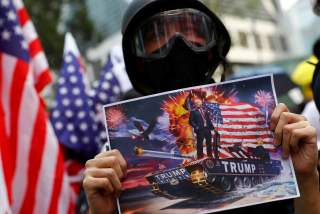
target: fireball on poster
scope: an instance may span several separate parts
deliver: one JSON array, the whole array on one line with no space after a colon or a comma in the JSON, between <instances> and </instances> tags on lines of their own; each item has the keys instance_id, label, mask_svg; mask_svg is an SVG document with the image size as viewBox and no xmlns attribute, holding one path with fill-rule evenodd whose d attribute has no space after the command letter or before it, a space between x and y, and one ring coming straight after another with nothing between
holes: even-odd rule
<instances>
[{"instance_id":1,"label":"fireball on poster","mask_svg":"<svg viewBox=\"0 0 320 214\"><path fill-rule=\"evenodd\" d=\"M291 160L282 160L281 151L273 145L273 133L270 129L270 118L276 103L272 76L268 75L248 79L196 87L168 92L113 104L105 106L106 123L110 145L112 149L118 149L125 158L128 164L128 174L122 185L123 191L119 201L119 212L124 213L208 213L279 200L298 197L299 194Z\"/></svg>"}]
</instances>

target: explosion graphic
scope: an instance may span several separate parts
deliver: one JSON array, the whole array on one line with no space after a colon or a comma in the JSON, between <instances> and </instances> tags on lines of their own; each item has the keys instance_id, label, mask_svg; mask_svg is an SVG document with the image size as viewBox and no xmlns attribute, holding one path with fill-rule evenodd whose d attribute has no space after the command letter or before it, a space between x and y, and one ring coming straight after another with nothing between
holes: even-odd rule
<instances>
[{"instance_id":1,"label":"explosion graphic","mask_svg":"<svg viewBox=\"0 0 320 214\"><path fill-rule=\"evenodd\" d=\"M211 87L204 89L196 89L188 91L184 91L179 93L174 96L170 96L167 100L165 100L162 106L162 110L168 114L170 123L169 130L176 138L176 143L182 155L183 154L187 154L195 151L195 145L192 127L190 126L189 121L189 110L191 106L190 101L193 101L195 99L199 99L203 102L213 103L228 104L234 103L236 101L236 97L237 91L233 90L226 92L221 90L217 87Z\"/></svg>"},{"instance_id":2,"label":"explosion graphic","mask_svg":"<svg viewBox=\"0 0 320 214\"><path fill-rule=\"evenodd\" d=\"M106 113L106 117L107 123L110 129L111 128L116 128L123 123L126 119L126 118L120 106L114 106L114 107L107 109Z\"/></svg>"},{"instance_id":3,"label":"explosion graphic","mask_svg":"<svg viewBox=\"0 0 320 214\"><path fill-rule=\"evenodd\" d=\"M263 90L258 90L254 96L255 98L255 103L262 107L265 113L266 124L267 124L268 116L269 111L272 111L272 109L274 106L274 100L270 92L267 92Z\"/></svg>"}]
</instances>

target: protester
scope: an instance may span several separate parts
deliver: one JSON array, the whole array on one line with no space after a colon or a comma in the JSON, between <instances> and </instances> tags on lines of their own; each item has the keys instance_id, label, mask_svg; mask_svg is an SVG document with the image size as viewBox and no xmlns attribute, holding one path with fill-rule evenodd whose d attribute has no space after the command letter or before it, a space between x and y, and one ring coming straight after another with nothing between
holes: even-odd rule
<instances>
[{"instance_id":1,"label":"protester","mask_svg":"<svg viewBox=\"0 0 320 214\"><path fill-rule=\"evenodd\" d=\"M123 49L127 72L132 83L136 90L144 95L213 82L212 75L218 65L223 62L230 47L230 37L222 23L210 10L197 0L135 0L129 7L123 21ZM291 154L301 193L301 197L295 200L296 213L320 213L319 200L320 202L317 166L317 157L316 134L315 130L303 116L291 113L284 104L280 104L276 108L271 118L271 128L275 130L275 145L282 146L284 159ZM91 160L87 161L83 185L86 192L91 213L114 213L117 205L116 198L121 194L121 181L126 175L127 163L117 149L101 153ZM274 212L281 213L290 213L290 208L286 202L275 202L228 211L219 213L257 213L261 214Z\"/></svg>"},{"instance_id":2,"label":"protester","mask_svg":"<svg viewBox=\"0 0 320 214\"><path fill-rule=\"evenodd\" d=\"M296 84L299 85L303 93L304 97L304 104L308 103L308 102L312 101L313 97L311 87L312 79L314 72L314 64L317 64L320 56L320 39L316 40L313 46L313 51L311 56L306 60L297 65L291 76L292 81Z\"/></svg>"},{"instance_id":3,"label":"protester","mask_svg":"<svg viewBox=\"0 0 320 214\"><path fill-rule=\"evenodd\" d=\"M310 123L312 126L316 128L317 136L318 136L320 136L320 115L318 110L314 101L309 101L311 102L307 103L303 111L302 110L302 115L306 117L306 118ZM317 140L318 149L320 149L320 138L318 137Z\"/></svg>"}]
</instances>

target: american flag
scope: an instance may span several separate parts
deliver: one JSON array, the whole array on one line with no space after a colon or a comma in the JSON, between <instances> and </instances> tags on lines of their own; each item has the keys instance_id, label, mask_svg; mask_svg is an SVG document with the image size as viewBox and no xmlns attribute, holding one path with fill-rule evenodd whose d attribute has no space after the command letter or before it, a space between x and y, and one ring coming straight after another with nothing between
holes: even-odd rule
<instances>
[{"instance_id":1,"label":"american flag","mask_svg":"<svg viewBox=\"0 0 320 214\"><path fill-rule=\"evenodd\" d=\"M33 76L35 87L39 93L48 83L52 82L52 77L50 72L48 63L44 52L42 46L41 42L37 35L35 28L32 22L29 17L28 13L23 4L22 0L15 0L13 1L15 8L16 6L17 14L21 28L21 32L23 36L28 47L28 53L32 59L30 62L33 67ZM6 4L10 0L1 0L2 4Z\"/></svg>"},{"instance_id":2,"label":"american flag","mask_svg":"<svg viewBox=\"0 0 320 214\"><path fill-rule=\"evenodd\" d=\"M71 190L67 176L64 170L63 156L57 141L47 117L44 105L34 85L35 81L34 77L35 67L34 58L29 54L30 50L25 38L18 19L17 11L13 2L8 0L1 0L0 5L0 60L1 64L0 83L0 123L4 130L5 140L0 142L3 172L1 171L4 175L10 207L9 213L67 213L72 211L75 203L75 199ZM4 194L2 189L0 194ZM1 185L1 190L4 186L5 185Z\"/></svg>"},{"instance_id":3,"label":"american flag","mask_svg":"<svg viewBox=\"0 0 320 214\"><path fill-rule=\"evenodd\" d=\"M103 105L105 105L119 100L120 96L122 92L121 90L120 83L113 70L117 67L118 62L114 59L110 53L108 56L106 64L102 70L98 81L93 84L94 87L92 95L92 102L93 100L95 114L97 115L98 123L99 134L101 145L107 141L107 136L105 127L104 122L105 118L104 114Z\"/></svg>"},{"instance_id":4,"label":"american flag","mask_svg":"<svg viewBox=\"0 0 320 214\"><path fill-rule=\"evenodd\" d=\"M265 115L259 108L247 103L222 104L212 103L206 103L205 107L209 110L212 121L215 128L220 134L220 140L219 144L222 155L229 156L227 148L237 145L241 148L255 148L257 145L262 144L264 148L270 150L274 150L275 148L273 144L273 135L268 125L267 126Z\"/></svg>"},{"instance_id":5,"label":"american flag","mask_svg":"<svg viewBox=\"0 0 320 214\"><path fill-rule=\"evenodd\" d=\"M93 101L90 99L87 87L85 83L83 66L81 63L81 57L75 41L71 34L67 32L66 36L63 63L58 81L56 99L56 103L51 116L55 131L61 144L70 149L70 151L74 152L80 155L85 159L92 158L100 149L100 141L98 123L96 116L93 110Z\"/></svg>"},{"instance_id":6,"label":"american flag","mask_svg":"<svg viewBox=\"0 0 320 214\"><path fill-rule=\"evenodd\" d=\"M99 80L94 84L95 92L93 97L93 101L96 106L97 109L98 107L100 111L99 105L103 105L117 101L118 101L121 91L120 84L116 76L115 75L113 70L115 66L115 62L114 62L111 57L111 53L110 55L109 53L107 61L101 73Z\"/></svg>"}]
</instances>

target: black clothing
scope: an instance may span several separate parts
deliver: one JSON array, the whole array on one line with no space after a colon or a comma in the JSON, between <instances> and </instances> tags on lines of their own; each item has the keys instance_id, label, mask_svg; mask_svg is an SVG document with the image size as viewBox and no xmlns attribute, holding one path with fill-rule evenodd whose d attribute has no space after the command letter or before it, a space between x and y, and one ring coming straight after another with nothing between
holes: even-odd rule
<instances>
[{"instance_id":1,"label":"black clothing","mask_svg":"<svg viewBox=\"0 0 320 214\"><path fill-rule=\"evenodd\" d=\"M197 138L197 147L196 145L197 151L197 159L201 159L203 156L203 141L205 138L206 142L207 154L208 157L212 157L212 139L211 130L215 130L210 119L208 112L203 110L199 108L200 109L193 109L190 113L189 123L193 128Z\"/></svg>"},{"instance_id":2,"label":"black clothing","mask_svg":"<svg viewBox=\"0 0 320 214\"><path fill-rule=\"evenodd\" d=\"M205 139L206 142L207 154L208 157L212 157L212 153L211 132L211 130L207 127L203 128L200 128L197 133L196 131L197 143L196 145L197 149L197 159L199 159L203 158L203 140Z\"/></svg>"},{"instance_id":3,"label":"black clothing","mask_svg":"<svg viewBox=\"0 0 320 214\"><path fill-rule=\"evenodd\" d=\"M216 214L294 214L294 210L293 201L292 199L288 199L290 200L278 201L264 204L247 207L219 212L213 213ZM87 214L88 212L88 204L86 198L85 193L82 188L81 194L80 192L80 197L78 198L77 209L76 213L83 214ZM116 210L115 214L119 213Z\"/></svg>"},{"instance_id":4,"label":"black clothing","mask_svg":"<svg viewBox=\"0 0 320 214\"><path fill-rule=\"evenodd\" d=\"M218 159L219 159L219 153L218 149L219 147L218 143L220 142L220 135L218 131L214 130L215 134L213 140L213 144L212 144L214 155L215 158Z\"/></svg>"},{"instance_id":5,"label":"black clothing","mask_svg":"<svg viewBox=\"0 0 320 214\"><path fill-rule=\"evenodd\" d=\"M224 59L230 48L231 40L228 32L223 24L216 15L201 2L197 0L135 0L130 4L128 9L123 18L122 29L123 38L122 43L124 58L126 70L134 88L139 92L143 94L150 94L209 83L212 79L212 75L216 68ZM214 26L212 34L215 38L215 42L205 50L201 51L195 51L187 47L187 51L183 44L176 39L176 43L172 49L173 53L158 59L143 57L138 57L135 50L134 36L137 30L147 19L160 12L184 8L189 8L198 10L204 13L211 19ZM184 60L182 62L178 59L180 54ZM184 58L187 54L189 59Z\"/></svg>"},{"instance_id":6,"label":"black clothing","mask_svg":"<svg viewBox=\"0 0 320 214\"><path fill-rule=\"evenodd\" d=\"M272 202L258 205L252 206L236 209L234 209L226 211L218 212L215 214L294 214L294 204L292 199L288 199L290 200L278 201Z\"/></svg>"},{"instance_id":7,"label":"black clothing","mask_svg":"<svg viewBox=\"0 0 320 214\"><path fill-rule=\"evenodd\" d=\"M194 109L190 112L190 116L189 121L190 125L193 127L195 132L197 133L199 130L205 128L203 127L208 127L210 131L211 130L214 130L213 124L212 123L208 112L199 108L200 109Z\"/></svg>"},{"instance_id":8,"label":"black clothing","mask_svg":"<svg viewBox=\"0 0 320 214\"><path fill-rule=\"evenodd\" d=\"M311 86L315 103L317 107L318 111L320 111L320 80L320 62L317 62L319 63L315 65L315 70L314 72L312 81Z\"/></svg>"}]
</instances>

